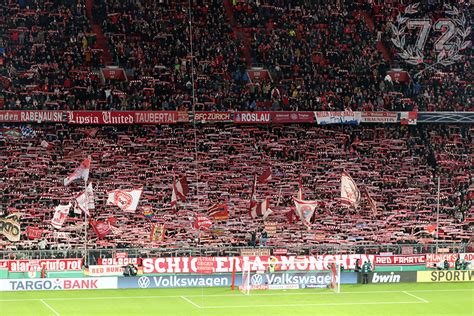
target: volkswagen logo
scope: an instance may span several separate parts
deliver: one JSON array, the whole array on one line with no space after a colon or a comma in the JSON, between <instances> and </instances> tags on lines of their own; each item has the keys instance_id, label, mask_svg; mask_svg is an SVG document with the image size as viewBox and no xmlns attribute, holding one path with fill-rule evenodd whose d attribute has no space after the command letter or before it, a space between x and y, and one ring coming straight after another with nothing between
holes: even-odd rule
<instances>
[{"instance_id":1,"label":"volkswagen logo","mask_svg":"<svg viewBox=\"0 0 474 316\"><path fill-rule=\"evenodd\" d=\"M144 276L143 276L138 279L138 286L141 288L148 288L150 284L150 281L148 277Z\"/></svg>"},{"instance_id":2,"label":"volkswagen logo","mask_svg":"<svg viewBox=\"0 0 474 316\"><path fill-rule=\"evenodd\" d=\"M256 274L251 277L251 284L254 285L262 285L263 283L263 279L262 275L258 274Z\"/></svg>"}]
</instances>

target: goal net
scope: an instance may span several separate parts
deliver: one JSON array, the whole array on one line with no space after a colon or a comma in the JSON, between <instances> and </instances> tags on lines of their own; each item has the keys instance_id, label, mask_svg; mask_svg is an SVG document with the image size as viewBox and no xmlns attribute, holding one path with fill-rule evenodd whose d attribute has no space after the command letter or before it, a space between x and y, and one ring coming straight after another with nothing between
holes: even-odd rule
<instances>
[{"instance_id":1,"label":"goal net","mask_svg":"<svg viewBox=\"0 0 474 316\"><path fill-rule=\"evenodd\" d=\"M242 280L239 289L243 294L250 295L251 290L279 290L302 289L326 289L340 294L340 264L336 262L325 263L324 269L311 269L315 267L308 261L302 260L293 265L286 262L276 261L270 261L263 265L266 269L257 270L252 268L253 264L249 262L242 268Z\"/></svg>"}]
</instances>

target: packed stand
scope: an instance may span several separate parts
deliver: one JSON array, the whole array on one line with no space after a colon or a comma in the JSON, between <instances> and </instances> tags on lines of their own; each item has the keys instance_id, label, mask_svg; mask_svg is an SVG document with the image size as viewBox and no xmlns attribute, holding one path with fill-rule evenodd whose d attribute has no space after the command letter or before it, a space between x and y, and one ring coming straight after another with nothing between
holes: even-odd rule
<instances>
[{"instance_id":1,"label":"packed stand","mask_svg":"<svg viewBox=\"0 0 474 316\"><path fill-rule=\"evenodd\" d=\"M14 127L2 126L4 138L0 141L0 161L3 166L0 173L0 217L16 211L23 212L21 241L14 243L2 238L0 243L5 250L37 249L39 240L28 240L25 231L30 225L42 229L42 249L65 249L76 248L84 244L84 217L71 211L61 230L51 227L54 206L68 204L72 197L85 188L81 180L64 187L62 182L87 155L91 155L92 161L89 179L94 185L96 207L89 219L99 220L114 219L114 230L103 240L99 240L89 224L88 239L89 247L162 247L173 249L202 246L215 247L248 246L251 232L260 232L264 227L273 226L277 232L269 232L268 246L308 246L322 244L357 245L388 243L433 243L433 236L426 232L426 227L436 222L437 198L437 177L441 176L440 241L468 241L472 234L474 184L472 180L473 152L472 129L468 125L448 126L420 126L415 129L397 126L369 126L324 128L299 125L266 127L225 125L204 125L197 130L188 125L168 126L72 127L59 125L33 126L27 138L14 131ZM361 188L365 185L378 206L375 213L364 199L357 209L343 207L339 202L341 173L347 171ZM253 220L248 213L253 173L260 174L271 166L272 178L267 184L258 184L256 194L259 200L269 197L272 213L265 221L260 217ZM291 212L294 207L291 197L296 195L301 174L306 200L318 199L324 203L316 211L310 227L306 228ZM129 189L143 186L143 193L136 212L125 212L114 206L106 206L107 192L116 189ZM214 221L209 230L192 228L196 213L208 216L208 207L219 202L226 202L229 208L229 220ZM170 205L173 176L186 175L190 188L186 203L179 200L176 211ZM149 242L151 224L165 224L166 234L164 241ZM150 219L149 209L155 213Z\"/></svg>"},{"instance_id":2,"label":"packed stand","mask_svg":"<svg viewBox=\"0 0 474 316\"><path fill-rule=\"evenodd\" d=\"M241 95L245 93L247 82L242 78L246 71L246 65L242 55L242 45L233 32L222 4L218 1L203 1L198 5L193 5L191 9L192 21L191 30L188 2L177 2L173 5L167 5L157 1L143 0L134 2L114 0L106 0L104 4L107 15L103 17L103 29L109 39L116 62L126 69L133 81L118 83L113 87L124 92L127 97L117 109L131 109L140 108L145 104L145 108L172 110L178 109L192 110L192 67L195 67L194 80L196 103L196 110L218 110L237 109L241 106L243 99ZM190 31L193 35L191 51ZM146 93L146 88L150 89L155 93Z\"/></svg>"},{"instance_id":3,"label":"packed stand","mask_svg":"<svg viewBox=\"0 0 474 316\"><path fill-rule=\"evenodd\" d=\"M27 0L17 1L9 0L0 5L0 30L1 34L0 39L2 51L0 58L3 64L0 68L0 94L2 103L0 107L7 109L58 109L91 108L90 95L91 91L95 91L99 83L97 75L91 73L91 69L99 67L101 63L101 51L94 48L95 34L91 33L90 26L85 14L84 0L44 1L35 1Z\"/></svg>"},{"instance_id":4,"label":"packed stand","mask_svg":"<svg viewBox=\"0 0 474 316\"><path fill-rule=\"evenodd\" d=\"M431 1L425 2L392 0L394 1L373 1L369 9L375 25L375 30L393 59L392 68L398 68L408 71L411 75L411 80L407 83L400 84L399 89L403 96L410 98L417 104L420 111L474 111L472 82L474 78L472 70L473 66L472 35L463 36L465 30L470 31L472 24L472 4L467 1ZM434 26L430 24L424 49L420 52L423 59L423 65L413 65L406 62L407 56L402 54L409 46L413 46L418 38L416 32L404 32L399 36L406 35L403 49L394 45L393 39L397 39L392 24L399 30L403 30L404 24L397 18L428 18L431 24L446 18L454 20L454 34L443 47L454 46L459 48L453 56L453 63L449 62L450 57L444 54L439 46L440 38L444 33L434 30ZM446 8L445 4L451 5L457 9L457 14L446 13L454 10ZM435 67L439 72L428 69L430 65ZM408 13L406 8L411 5ZM439 63L444 61L444 65Z\"/></svg>"},{"instance_id":5,"label":"packed stand","mask_svg":"<svg viewBox=\"0 0 474 316\"><path fill-rule=\"evenodd\" d=\"M422 72L420 78L414 75L424 69L408 65L402 60L392 42L391 24L407 5L396 1L319 1L297 0L225 1L207 0L195 2L181 1L154 1L148 0L126 1L111 0L93 1L92 16L88 20L85 0L57 0L49 2L26 0L9 0L0 6L1 13L0 62L4 65L0 70L0 107L8 109L169 110L191 110L194 93L196 110L352 110L459 111L472 110L472 65L472 46L465 37L460 44L469 43L459 52L463 57L451 65L442 68L442 73ZM110 43L105 49L112 53L114 67L109 70L124 73L117 78L104 75L103 50L96 44L99 30L92 31L91 24L98 24ZM418 9L427 11L432 19L442 18L446 9L436 2L430 1ZM270 77L253 78L247 69L253 58L253 64L269 71ZM406 82L390 77L388 71L396 67L411 74ZM450 1L460 8L467 26L472 25L469 5ZM436 36L430 36L426 47L432 47ZM428 63L440 55L432 54L425 58ZM193 36L193 56L191 56L190 32ZM191 72L195 66L194 87ZM191 31L189 20L190 11L192 16Z\"/></svg>"},{"instance_id":6,"label":"packed stand","mask_svg":"<svg viewBox=\"0 0 474 316\"><path fill-rule=\"evenodd\" d=\"M347 109L358 110L372 110L397 109L396 105L385 97L386 88L384 79L388 66L376 48L375 35L368 29L363 14L363 6L351 1L344 3L333 1L281 1L239 1L234 7L235 16L238 24L254 37L252 46L256 61L270 71L275 84L279 90L274 108L289 108L293 110L343 110ZM265 99L266 95L260 94L256 98ZM404 109L401 105L398 109Z\"/></svg>"}]
</instances>

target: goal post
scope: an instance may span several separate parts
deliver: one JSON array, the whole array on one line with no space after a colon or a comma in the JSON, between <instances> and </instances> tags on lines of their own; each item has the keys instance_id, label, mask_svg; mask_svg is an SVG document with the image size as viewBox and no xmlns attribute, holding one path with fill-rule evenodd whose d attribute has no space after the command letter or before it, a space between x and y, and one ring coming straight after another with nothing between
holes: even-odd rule
<instances>
[{"instance_id":1,"label":"goal post","mask_svg":"<svg viewBox=\"0 0 474 316\"><path fill-rule=\"evenodd\" d=\"M288 262L276 261L270 261L264 264L258 265L265 268L259 270L254 268L252 262L247 262L242 268L241 281L238 286L239 291L246 295L250 295L251 291L256 290L275 290L308 289L325 289L336 293L340 293L340 289L341 273L340 264L336 262L325 262L324 269L315 269L308 260L297 261L296 265L289 265Z\"/></svg>"}]
</instances>

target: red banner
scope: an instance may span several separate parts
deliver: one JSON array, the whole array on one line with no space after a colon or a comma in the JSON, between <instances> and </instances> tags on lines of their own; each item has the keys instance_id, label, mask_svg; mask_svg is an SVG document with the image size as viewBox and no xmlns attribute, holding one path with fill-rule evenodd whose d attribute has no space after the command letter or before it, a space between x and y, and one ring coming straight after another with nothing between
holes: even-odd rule
<instances>
[{"instance_id":1,"label":"red banner","mask_svg":"<svg viewBox=\"0 0 474 316\"><path fill-rule=\"evenodd\" d=\"M397 256L376 256L375 261L375 265L379 266L390 265L425 265L426 261L426 256L424 255L401 255Z\"/></svg>"},{"instance_id":2,"label":"red banner","mask_svg":"<svg viewBox=\"0 0 474 316\"><path fill-rule=\"evenodd\" d=\"M98 261L98 265L126 265L131 264L138 265L140 259L138 258L130 258L123 257L119 258L99 258Z\"/></svg>"},{"instance_id":3,"label":"red banner","mask_svg":"<svg viewBox=\"0 0 474 316\"><path fill-rule=\"evenodd\" d=\"M270 124L271 122L271 112L235 112L234 115L234 123L239 124L250 124L255 123L266 124Z\"/></svg>"},{"instance_id":4,"label":"red banner","mask_svg":"<svg viewBox=\"0 0 474 316\"><path fill-rule=\"evenodd\" d=\"M23 272L40 271L44 265L47 271L78 271L82 270L82 259L42 259L40 260L8 260L8 266L9 272Z\"/></svg>"},{"instance_id":5,"label":"red banner","mask_svg":"<svg viewBox=\"0 0 474 316\"><path fill-rule=\"evenodd\" d=\"M313 112L293 112L289 111L287 112L272 112L271 114L272 122L275 123L314 123L315 120Z\"/></svg>"},{"instance_id":6,"label":"red banner","mask_svg":"<svg viewBox=\"0 0 474 316\"><path fill-rule=\"evenodd\" d=\"M343 265L345 269L354 269L356 260L359 259L361 263L369 260L373 265L375 260L375 255L358 255L352 254L350 255L328 255L306 256L273 256L271 257L283 263L277 266L277 270L296 270L300 271L315 270L327 270L330 262L336 261ZM143 258L143 270L144 274L188 273L198 273L198 263L206 259L195 257L164 257L162 258ZM252 271L262 271L267 268L271 256L250 256L248 257L216 257L212 258L214 266L214 273L228 273L232 272L234 263L237 272L243 271L241 269L249 264Z\"/></svg>"},{"instance_id":7,"label":"red banner","mask_svg":"<svg viewBox=\"0 0 474 316\"><path fill-rule=\"evenodd\" d=\"M210 274L214 273L215 269L215 261L213 257L198 257L196 263L196 269L197 273L202 274Z\"/></svg>"},{"instance_id":8,"label":"red banner","mask_svg":"<svg viewBox=\"0 0 474 316\"><path fill-rule=\"evenodd\" d=\"M397 117L398 113L396 112L362 112L361 115L361 122L364 123L396 123L397 121Z\"/></svg>"},{"instance_id":9,"label":"red banner","mask_svg":"<svg viewBox=\"0 0 474 316\"><path fill-rule=\"evenodd\" d=\"M43 111L33 110L29 111L25 110L10 111L0 110L0 123L9 122L34 122L38 123L51 122L57 123L66 122L63 115L64 111Z\"/></svg>"},{"instance_id":10,"label":"red banner","mask_svg":"<svg viewBox=\"0 0 474 316\"><path fill-rule=\"evenodd\" d=\"M101 71L102 74L105 79L109 79L125 81L127 80L127 77L125 71L121 68L115 67L113 68L102 68Z\"/></svg>"},{"instance_id":11,"label":"red banner","mask_svg":"<svg viewBox=\"0 0 474 316\"><path fill-rule=\"evenodd\" d=\"M43 231L42 229L31 226L28 226L27 229L27 235L29 239L34 239L41 238Z\"/></svg>"},{"instance_id":12,"label":"red banner","mask_svg":"<svg viewBox=\"0 0 474 316\"><path fill-rule=\"evenodd\" d=\"M232 121L231 114L230 112L196 112L194 118L195 121L204 123L209 122L230 122Z\"/></svg>"},{"instance_id":13,"label":"red banner","mask_svg":"<svg viewBox=\"0 0 474 316\"><path fill-rule=\"evenodd\" d=\"M188 122L189 117L187 112L165 111L70 111L68 114L68 124L84 124L107 125L148 124L174 124L178 122Z\"/></svg>"}]
</instances>

